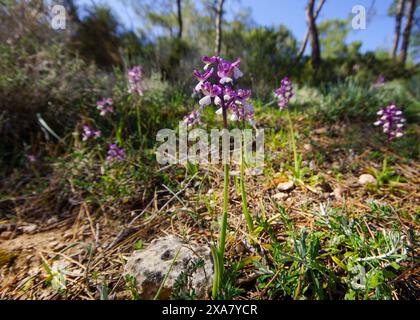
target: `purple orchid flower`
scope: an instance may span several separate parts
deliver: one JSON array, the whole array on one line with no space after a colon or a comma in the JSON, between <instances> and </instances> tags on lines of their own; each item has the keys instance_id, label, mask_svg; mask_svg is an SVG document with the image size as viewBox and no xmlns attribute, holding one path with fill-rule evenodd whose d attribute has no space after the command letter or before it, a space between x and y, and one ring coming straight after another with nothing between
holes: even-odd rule
<instances>
[{"instance_id":1,"label":"purple orchid flower","mask_svg":"<svg viewBox=\"0 0 420 320\"><path fill-rule=\"evenodd\" d=\"M123 161L125 158L125 154L123 149L118 147L116 144L110 144L108 149L107 156L106 160L110 162L117 161Z\"/></svg>"},{"instance_id":2,"label":"purple orchid flower","mask_svg":"<svg viewBox=\"0 0 420 320\"><path fill-rule=\"evenodd\" d=\"M128 88L129 86L128 92L132 94L136 94L140 96L143 96L143 72L141 67L140 66L136 66L131 69L129 69L127 74L128 82Z\"/></svg>"},{"instance_id":3,"label":"purple orchid flower","mask_svg":"<svg viewBox=\"0 0 420 320\"><path fill-rule=\"evenodd\" d=\"M233 82L233 80L236 80L243 76L243 74L240 70L239 67L240 63L240 59L238 58L235 62L231 63L227 61L220 58L218 62L218 69L217 74L220 78L220 83L223 84Z\"/></svg>"},{"instance_id":4,"label":"purple orchid flower","mask_svg":"<svg viewBox=\"0 0 420 320\"><path fill-rule=\"evenodd\" d=\"M385 79L384 75L380 74L376 80L374 81L373 86L374 88L378 88L384 86L385 82Z\"/></svg>"},{"instance_id":5,"label":"purple orchid flower","mask_svg":"<svg viewBox=\"0 0 420 320\"><path fill-rule=\"evenodd\" d=\"M218 85L216 84L212 84L209 82L204 82L201 87L201 91L204 95L204 96L199 102L200 106L203 107L210 105L212 102L212 98L214 98L220 96L222 92L222 88Z\"/></svg>"},{"instance_id":6,"label":"purple orchid flower","mask_svg":"<svg viewBox=\"0 0 420 320\"><path fill-rule=\"evenodd\" d=\"M387 143L389 143L396 138L399 138L403 136L403 128L406 121L401 110L394 104L387 107L381 108L376 115L380 116L378 120L373 124L376 126L383 126L383 131L387 137Z\"/></svg>"},{"instance_id":7,"label":"purple orchid flower","mask_svg":"<svg viewBox=\"0 0 420 320\"><path fill-rule=\"evenodd\" d=\"M92 129L93 128L88 125L84 125L82 129L83 129L82 136L82 140L85 141L89 140L91 138L97 139L98 138L101 136L101 131L99 130L96 131Z\"/></svg>"},{"instance_id":8,"label":"purple orchid flower","mask_svg":"<svg viewBox=\"0 0 420 320\"><path fill-rule=\"evenodd\" d=\"M204 69L205 70L207 70L209 66L213 64L218 61L218 57L214 56L213 57L203 56L202 61L205 64Z\"/></svg>"},{"instance_id":9,"label":"purple orchid flower","mask_svg":"<svg viewBox=\"0 0 420 320\"><path fill-rule=\"evenodd\" d=\"M107 114L108 113L112 113L113 111L112 103L113 103L112 99L110 98L104 98L101 100L97 101L96 106L97 104L97 108L100 112L100 115L103 116Z\"/></svg>"},{"instance_id":10,"label":"purple orchid flower","mask_svg":"<svg viewBox=\"0 0 420 320\"><path fill-rule=\"evenodd\" d=\"M25 155L29 163L35 163L37 160L36 156L32 154L27 154Z\"/></svg>"},{"instance_id":11,"label":"purple orchid flower","mask_svg":"<svg viewBox=\"0 0 420 320\"><path fill-rule=\"evenodd\" d=\"M184 125L185 123L188 127L203 123L201 121L201 116L199 111L195 110L192 113L184 118Z\"/></svg>"},{"instance_id":12,"label":"purple orchid flower","mask_svg":"<svg viewBox=\"0 0 420 320\"><path fill-rule=\"evenodd\" d=\"M276 89L274 94L277 99L278 99L278 103L280 110L283 110L288 107L290 100L294 95L293 86L292 82L290 81L288 77L284 77L281 81L281 82L280 88Z\"/></svg>"},{"instance_id":13,"label":"purple orchid flower","mask_svg":"<svg viewBox=\"0 0 420 320\"><path fill-rule=\"evenodd\" d=\"M222 114L224 109L231 113L230 118L233 121L241 121L246 120L251 122L254 114L252 105L249 102L251 91L244 89L235 89L235 81L243 75L239 68L240 62L239 58L232 63L219 57L211 57L205 56L201 59L205 65L202 73L196 70L194 71L194 75L199 82L195 87L195 91L203 96L199 101L200 109L195 111L188 116L184 118L184 123L191 125L200 124L200 110L209 105L213 104L219 107L215 114Z\"/></svg>"},{"instance_id":14,"label":"purple orchid flower","mask_svg":"<svg viewBox=\"0 0 420 320\"><path fill-rule=\"evenodd\" d=\"M213 74L214 70L213 68L209 70L208 70L203 73L201 73L197 70L195 70L193 74L199 81L203 82L207 81Z\"/></svg>"}]
</instances>

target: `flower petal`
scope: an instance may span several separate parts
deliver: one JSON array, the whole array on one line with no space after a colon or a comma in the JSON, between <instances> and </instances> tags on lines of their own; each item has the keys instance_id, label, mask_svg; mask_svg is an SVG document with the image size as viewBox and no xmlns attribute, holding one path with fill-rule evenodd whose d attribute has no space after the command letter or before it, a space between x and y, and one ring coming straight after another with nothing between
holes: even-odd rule
<instances>
[{"instance_id":1,"label":"flower petal","mask_svg":"<svg viewBox=\"0 0 420 320\"><path fill-rule=\"evenodd\" d=\"M199 102L200 106L203 107L210 105L212 101L211 100L211 96L206 96L202 98Z\"/></svg>"}]
</instances>

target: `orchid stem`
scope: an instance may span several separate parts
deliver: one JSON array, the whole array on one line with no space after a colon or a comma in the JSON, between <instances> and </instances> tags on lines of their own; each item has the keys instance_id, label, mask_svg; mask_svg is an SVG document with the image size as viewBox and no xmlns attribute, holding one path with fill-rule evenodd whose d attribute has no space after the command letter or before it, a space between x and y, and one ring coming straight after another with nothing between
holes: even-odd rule
<instances>
[{"instance_id":1,"label":"orchid stem","mask_svg":"<svg viewBox=\"0 0 420 320\"><path fill-rule=\"evenodd\" d=\"M212 298L216 299L218 294L220 290L221 285L224 271L224 257L226 238L227 227L228 209L229 168L228 159L224 159L224 193L223 210L220 228L219 242L218 249L215 249L214 255L215 257L214 266L215 272L213 282ZM223 129L227 130L227 110L223 104ZM228 152L225 149L224 152Z\"/></svg>"},{"instance_id":2,"label":"orchid stem","mask_svg":"<svg viewBox=\"0 0 420 320\"><path fill-rule=\"evenodd\" d=\"M140 109L140 100L139 100L136 105L136 110L137 122L137 126L139 138L141 140L141 144L143 140L141 126Z\"/></svg>"},{"instance_id":3,"label":"orchid stem","mask_svg":"<svg viewBox=\"0 0 420 320\"><path fill-rule=\"evenodd\" d=\"M297 174L300 170L299 165L297 152L295 138L293 127L293 125L290 114L289 110L287 108L286 112L289 125L290 134L292 143L293 154L294 158L294 174L297 175Z\"/></svg>"},{"instance_id":4,"label":"orchid stem","mask_svg":"<svg viewBox=\"0 0 420 320\"><path fill-rule=\"evenodd\" d=\"M240 178L240 186L242 202L242 207L244 216L248 227L248 231L251 236L252 236L254 229L253 221L248 209L247 199L245 187L245 173L244 175L245 168L245 164L244 149L241 142L241 157Z\"/></svg>"},{"instance_id":5,"label":"orchid stem","mask_svg":"<svg viewBox=\"0 0 420 320\"><path fill-rule=\"evenodd\" d=\"M219 250L220 260L221 270L223 270L223 265L224 265L223 261L225 249L226 235L227 227L228 205L228 189L229 169L229 165L225 163L224 168L224 194L223 211L221 223L221 229L219 243Z\"/></svg>"}]
</instances>

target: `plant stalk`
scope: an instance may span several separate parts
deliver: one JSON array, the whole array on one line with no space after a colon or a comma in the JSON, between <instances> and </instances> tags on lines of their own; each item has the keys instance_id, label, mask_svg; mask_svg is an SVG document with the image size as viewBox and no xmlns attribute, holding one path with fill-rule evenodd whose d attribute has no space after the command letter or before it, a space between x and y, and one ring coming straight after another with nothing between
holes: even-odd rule
<instances>
[{"instance_id":1,"label":"plant stalk","mask_svg":"<svg viewBox=\"0 0 420 320\"><path fill-rule=\"evenodd\" d=\"M136 108L137 124L138 133L140 141L142 142L143 140L141 126L140 109L140 102L141 104L140 98L136 104Z\"/></svg>"},{"instance_id":2,"label":"plant stalk","mask_svg":"<svg viewBox=\"0 0 420 320\"><path fill-rule=\"evenodd\" d=\"M228 211L228 198L229 176L229 164L224 162L224 193L223 210L221 224L220 228L219 243L217 251L215 254L217 257L214 262L215 266L215 273L213 283L212 298L216 299L219 292L223 276L224 270L224 257L226 238L227 225ZM223 104L223 129L227 129L227 110Z\"/></svg>"},{"instance_id":3,"label":"plant stalk","mask_svg":"<svg viewBox=\"0 0 420 320\"><path fill-rule=\"evenodd\" d=\"M240 178L240 185L242 204L243 213L248 227L248 232L251 236L253 234L254 228L253 221L248 209L247 198L245 187L245 175L244 173L245 169L245 165L244 148L241 142L241 157Z\"/></svg>"},{"instance_id":4,"label":"plant stalk","mask_svg":"<svg viewBox=\"0 0 420 320\"><path fill-rule=\"evenodd\" d=\"M295 176L299 171L300 170L299 165L297 152L295 138L293 127L293 124L291 118L289 110L288 109L286 110L290 133L292 144L293 153L294 159L294 164Z\"/></svg>"}]
</instances>

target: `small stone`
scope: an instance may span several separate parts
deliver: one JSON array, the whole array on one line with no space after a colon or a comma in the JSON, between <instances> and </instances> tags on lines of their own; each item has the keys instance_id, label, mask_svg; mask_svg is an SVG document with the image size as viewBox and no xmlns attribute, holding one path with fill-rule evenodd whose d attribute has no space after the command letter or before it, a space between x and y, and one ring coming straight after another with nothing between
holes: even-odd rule
<instances>
[{"instance_id":1,"label":"small stone","mask_svg":"<svg viewBox=\"0 0 420 320\"><path fill-rule=\"evenodd\" d=\"M54 248L58 246L59 244L59 242L57 241L53 241L49 243L49 246L52 248Z\"/></svg>"},{"instance_id":2,"label":"small stone","mask_svg":"<svg viewBox=\"0 0 420 320\"><path fill-rule=\"evenodd\" d=\"M318 135L325 134L327 131L328 133L328 131L327 127L320 127L322 128L318 128L313 131L313 133Z\"/></svg>"},{"instance_id":3,"label":"small stone","mask_svg":"<svg viewBox=\"0 0 420 320\"><path fill-rule=\"evenodd\" d=\"M7 240L11 238L13 234L13 232L11 231L3 231L0 235L0 239Z\"/></svg>"},{"instance_id":4,"label":"small stone","mask_svg":"<svg viewBox=\"0 0 420 320\"><path fill-rule=\"evenodd\" d=\"M73 231L68 231L64 233L63 238L65 240L67 240L73 237Z\"/></svg>"},{"instance_id":5,"label":"small stone","mask_svg":"<svg viewBox=\"0 0 420 320\"><path fill-rule=\"evenodd\" d=\"M311 144L304 144L303 148L307 151L310 152L314 149L313 148Z\"/></svg>"},{"instance_id":6,"label":"small stone","mask_svg":"<svg viewBox=\"0 0 420 320\"><path fill-rule=\"evenodd\" d=\"M281 191L288 191L292 189L293 189L294 185L294 182L293 181L289 181L287 182L281 183L276 187Z\"/></svg>"},{"instance_id":7,"label":"small stone","mask_svg":"<svg viewBox=\"0 0 420 320\"><path fill-rule=\"evenodd\" d=\"M23 226L18 229L24 233L32 233L37 229L37 225L35 224L28 224L30 225Z\"/></svg>"},{"instance_id":8,"label":"small stone","mask_svg":"<svg viewBox=\"0 0 420 320\"><path fill-rule=\"evenodd\" d=\"M47 220L47 225L50 225L58 222L58 217L55 216L50 218Z\"/></svg>"},{"instance_id":9,"label":"small stone","mask_svg":"<svg viewBox=\"0 0 420 320\"><path fill-rule=\"evenodd\" d=\"M336 187L335 189L334 187L333 193L335 197L337 200L341 200L342 199L342 195L343 191L341 187Z\"/></svg>"},{"instance_id":10,"label":"small stone","mask_svg":"<svg viewBox=\"0 0 420 320\"><path fill-rule=\"evenodd\" d=\"M151 241L150 245L142 250L134 251L126 264L124 273L135 278L137 289L139 290L141 299L153 299L162 283L172 264L172 268L168 275L158 299L169 299L173 287L181 272L186 272L188 275L188 286L196 291L197 298L206 298L211 289L213 274L213 264L210 247L200 244L184 244L181 239L174 236L168 236ZM193 272L188 272L191 270L193 262L201 259L204 261L204 265ZM178 255L175 261L173 260L179 251Z\"/></svg>"},{"instance_id":11,"label":"small stone","mask_svg":"<svg viewBox=\"0 0 420 320\"><path fill-rule=\"evenodd\" d=\"M377 181L376 180L372 175L368 174L363 174L359 177L358 181L359 185L374 184L376 184Z\"/></svg>"},{"instance_id":12,"label":"small stone","mask_svg":"<svg viewBox=\"0 0 420 320\"><path fill-rule=\"evenodd\" d=\"M272 198L276 200L283 200L287 198L288 198L288 194L283 192L278 192L280 193L276 193L275 196L274 194Z\"/></svg>"}]
</instances>

